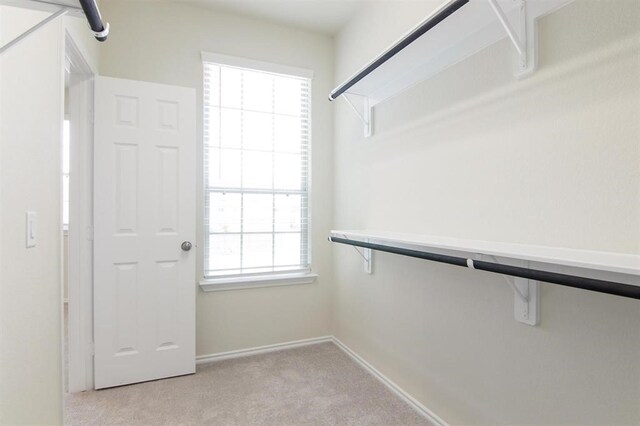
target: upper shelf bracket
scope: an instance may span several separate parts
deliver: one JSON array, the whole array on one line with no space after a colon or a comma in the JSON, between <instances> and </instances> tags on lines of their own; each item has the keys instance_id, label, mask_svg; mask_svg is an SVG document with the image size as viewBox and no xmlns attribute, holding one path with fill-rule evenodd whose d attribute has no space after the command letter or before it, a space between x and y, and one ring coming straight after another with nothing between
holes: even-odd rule
<instances>
[{"instance_id":1,"label":"upper shelf bracket","mask_svg":"<svg viewBox=\"0 0 640 426\"><path fill-rule=\"evenodd\" d=\"M63 7L36 24L4 45L0 47L0 55L4 53L24 40L29 36L45 26L57 18L64 15L68 13L69 8Z\"/></svg>"},{"instance_id":2,"label":"upper shelf bracket","mask_svg":"<svg viewBox=\"0 0 640 426\"><path fill-rule=\"evenodd\" d=\"M372 106L370 106L369 99L367 96L363 96L347 93L343 93L342 96L348 104L351 107L362 122L364 126L364 137L370 137L372 134ZM360 103L361 101L362 108L361 112L351 99L349 99L349 96L353 96L357 98Z\"/></svg>"},{"instance_id":3,"label":"upper shelf bracket","mask_svg":"<svg viewBox=\"0 0 640 426\"><path fill-rule=\"evenodd\" d=\"M536 57L537 51L535 30L537 25L534 21L534 17L530 17L528 13L527 0L513 0L517 6L518 19L517 26L515 30L497 0L488 0L490 5L514 47L517 53L517 69L515 73L515 77L524 77L530 75L535 71L537 59Z\"/></svg>"}]
</instances>

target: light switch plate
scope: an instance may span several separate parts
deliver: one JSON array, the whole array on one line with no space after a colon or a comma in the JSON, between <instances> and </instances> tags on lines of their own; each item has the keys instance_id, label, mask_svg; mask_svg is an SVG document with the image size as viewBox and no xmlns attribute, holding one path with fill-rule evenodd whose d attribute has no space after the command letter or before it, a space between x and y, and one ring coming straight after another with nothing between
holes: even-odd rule
<instances>
[{"instance_id":1,"label":"light switch plate","mask_svg":"<svg viewBox=\"0 0 640 426\"><path fill-rule=\"evenodd\" d=\"M26 247L31 248L36 246L37 228L37 213L33 211L26 211Z\"/></svg>"}]
</instances>

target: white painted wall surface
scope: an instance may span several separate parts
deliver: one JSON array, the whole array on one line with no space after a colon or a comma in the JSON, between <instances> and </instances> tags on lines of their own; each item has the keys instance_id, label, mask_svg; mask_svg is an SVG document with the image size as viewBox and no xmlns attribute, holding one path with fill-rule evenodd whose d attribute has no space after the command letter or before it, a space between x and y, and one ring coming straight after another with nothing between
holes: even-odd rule
<instances>
[{"instance_id":1,"label":"white painted wall surface","mask_svg":"<svg viewBox=\"0 0 640 426\"><path fill-rule=\"evenodd\" d=\"M197 292L197 356L326 335L330 332L331 249L326 239L332 223L332 110L325 98L333 82L332 41L329 37L269 23L264 21L165 1L124 2L119 0L111 0L102 4L102 13L111 22L112 33L101 55L101 75L191 87L197 89L197 111L202 111L202 70L200 51L208 51L310 69L315 72L312 89L312 159L313 271L320 275L314 284L205 293ZM198 113L198 177L199 214L197 222L202 223L202 113ZM198 235L203 233L199 226Z\"/></svg>"},{"instance_id":2,"label":"white painted wall surface","mask_svg":"<svg viewBox=\"0 0 640 426\"><path fill-rule=\"evenodd\" d=\"M63 79L62 69L63 49L61 41L63 24L60 18L3 55L1 66L1 113L0 142L2 151L0 208L2 212L0 307L1 347L0 352L0 424L49 424L61 422L62 416L61 345L61 283L60 170L60 141L63 111L62 101ZM47 14L6 7L1 7L1 27L2 41L7 41L48 15ZM38 213L37 247L25 248L25 213L28 209Z\"/></svg>"},{"instance_id":3,"label":"white painted wall surface","mask_svg":"<svg viewBox=\"0 0 640 426\"><path fill-rule=\"evenodd\" d=\"M64 35L65 26L69 25L77 43L88 46L89 32L80 33L80 18L59 18L4 54L0 59L0 191L0 256L1 260L0 279L0 424L62 424L62 375L61 340L62 318L61 253L62 246L61 217L61 142L64 81L63 77ZM45 17L46 13L0 6L0 37L3 44ZM38 214L37 247L25 248L25 210L34 210ZM87 50L89 63L97 64L94 47Z\"/></svg>"},{"instance_id":4,"label":"white painted wall surface","mask_svg":"<svg viewBox=\"0 0 640 426\"><path fill-rule=\"evenodd\" d=\"M504 40L376 108L374 136L364 141L360 122L341 99L335 106L335 229L374 229L640 254L640 3L635 0L579 0L545 19L540 24L540 71L530 79L518 81L511 76L511 46ZM513 295L502 277L376 252L373 275L362 274L362 259L350 247L334 245L336 336L450 424L640 424L640 305L638 301L543 284L541 325L533 328L513 320ZM336 84L345 79L429 13L440 1L373 2L336 37Z\"/></svg>"}]
</instances>

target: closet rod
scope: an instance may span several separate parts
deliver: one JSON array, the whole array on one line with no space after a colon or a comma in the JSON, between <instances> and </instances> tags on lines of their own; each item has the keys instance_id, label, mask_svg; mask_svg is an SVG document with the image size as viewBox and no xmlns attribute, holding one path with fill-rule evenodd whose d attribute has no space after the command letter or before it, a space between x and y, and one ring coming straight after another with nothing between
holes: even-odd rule
<instances>
[{"instance_id":1,"label":"closet rod","mask_svg":"<svg viewBox=\"0 0 640 426\"><path fill-rule=\"evenodd\" d=\"M471 0L451 0L430 18L391 47L353 77L332 91L328 99L332 101L336 99L365 77L420 37L426 33L470 1Z\"/></svg>"},{"instance_id":2,"label":"closet rod","mask_svg":"<svg viewBox=\"0 0 640 426\"><path fill-rule=\"evenodd\" d=\"M88 21L90 27L94 33L95 38L101 42L105 42L109 33L109 23L104 24L97 5L95 0L79 0L86 17Z\"/></svg>"},{"instance_id":3,"label":"closet rod","mask_svg":"<svg viewBox=\"0 0 640 426\"><path fill-rule=\"evenodd\" d=\"M480 270L538 281L587 290L640 300L640 287L632 285L552 272L500 264L454 256L439 254L359 241L336 237L329 237L329 241L354 246L406 256Z\"/></svg>"}]
</instances>

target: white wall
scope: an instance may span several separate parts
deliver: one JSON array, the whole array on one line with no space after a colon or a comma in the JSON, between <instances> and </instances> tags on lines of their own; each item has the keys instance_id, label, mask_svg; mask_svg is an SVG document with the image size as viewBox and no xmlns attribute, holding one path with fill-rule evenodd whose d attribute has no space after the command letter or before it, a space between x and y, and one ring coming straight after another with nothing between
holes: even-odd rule
<instances>
[{"instance_id":1,"label":"white wall","mask_svg":"<svg viewBox=\"0 0 640 426\"><path fill-rule=\"evenodd\" d=\"M521 82L511 77L511 48L506 39L376 108L374 137L364 141L360 121L341 100L335 106L335 228L340 229L375 229L640 254L640 3L634 0L580 0L540 21L540 72ZM372 277L362 273L362 260L348 247L334 246L336 336L447 421L456 424L640 424L640 304L634 300L543 284L541 325L532 328L513 320L513 294L501 277L377 252ZM336 38L336 83L342 81L406 31L440 2L375 2L367 6Z\"/></svg>"},{"instance_id":2,"label":"white wall","mask_svg":"<svg viewBox=\"0 0 640 426\"><path fill-rule=\"evenodd\" d=\"M2 239L1 243L2 265L0 304L1 349L0 362L0 424L59 423L62 414L61 397L61 364L60 211L60 138L62 118L62 20L57 20L2 56L1 74L1 147L2 151L1 180ZM43 18L47 14L2 7L2 38L5 42ZM36 248L25 249L25 210L35 210L38 215L38 240Z\"/></svg>"},{"instance_id":3,"label":"white wall","mask_svg":"<svg viewBox=\"0 0 640 426\"><path fill-rule=\"evenodd\" d=\"M312 89L313 153L312 203L313 225L312 233L313 269L321 277L312 285L250 289L210 293L197 292L197 354L201 355L326 335L330 330L330 305L331 261L330 247L326 240L332 219L332 140L332 110L326 99L333 80L332 41L329 37L239 16L163 1L126 2L114 0L102 4L102 12L111 24L112 32L101 55L101 75L192 87L198 91L198 111L202 111L202 70L200 51L207 51L312 69L315 73ZM198 175L202 177L202 114L198 114ZM199 185L199 218L202 222L202 189ZM197 234L203 234L200 226Z\"/></svg>"},{"instance_id":4,"label":"white wall","mask_svg":"<svg viewBox=\"0 0 640 426\"><path fill-rule=\"evenodd\" d=\"M72 32L81 27L75 18L61 18L52 22L0 57L0 196L0 256L1 260L0 279L0 424L58 424L62 422L61 304L62 300L61 277L61 142L64 85L63 70L65 25L70 26ZM46 13L0 6L0 37L3 44L45 17ZM28 209L38 213L37 247L25 249L25 213ZM75 33L77 43L88 45L87 34ZM97 59L90 56L89 61L95 65ZM96 51L90 48L87 53L92 56Z\"/></svg>"}]
</instances>

